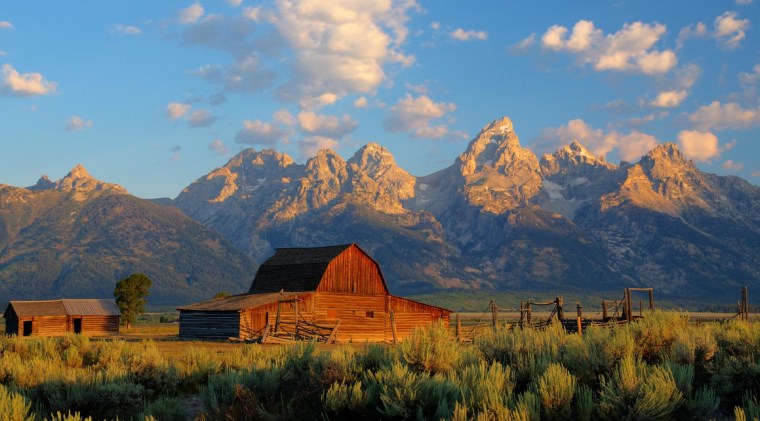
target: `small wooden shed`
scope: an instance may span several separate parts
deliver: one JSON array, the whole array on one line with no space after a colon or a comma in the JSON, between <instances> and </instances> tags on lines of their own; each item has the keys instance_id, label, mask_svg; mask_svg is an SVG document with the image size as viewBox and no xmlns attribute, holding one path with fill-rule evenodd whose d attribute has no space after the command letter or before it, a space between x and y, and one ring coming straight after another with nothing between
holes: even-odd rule
<instances>
[{"instance_id":1,"label":"small wooden shed","mask_svg":"<svg viewBox=\"0 0 760 421\"><path fill-rule=\"evenodd\" d=\"M223 339L231 338L248 339L265 339L274 336L302 337L304 333L314 337L342 342L373 342L392 341L395 335L398 341L408 337L416 327L423 327L439 320L448 327L450 310L391 295L378 264L356 244L309 248L278 248L274 255L261 265L247 293L180 307L180 338Z\"/></svg>"},{"instance_id":2,"label":"small wooden shed","mask_svg":"<svg viewBox=\"0 0 760 421\"><path fill-rule=\"evenodd\" d=\"M113 299L60 299L56 300L32 301L10 301L4 313L7 335L32 336L59 336L71 333L87 335L105 335L119 332L119 320L121 312Z\"/></svg>"}]
</instances>

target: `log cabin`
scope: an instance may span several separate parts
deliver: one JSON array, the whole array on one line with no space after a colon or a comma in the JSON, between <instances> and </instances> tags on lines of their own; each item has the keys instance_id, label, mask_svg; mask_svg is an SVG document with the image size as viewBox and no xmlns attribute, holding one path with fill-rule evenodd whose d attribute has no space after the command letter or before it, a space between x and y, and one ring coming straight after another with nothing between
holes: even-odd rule
<instances>
[{"instance_id":1,"label":"log cabin","mask_svg":"<svg viewBox=\"0 0 760 421\"><path fill-rule=\"evenodd\" d=\"M119 332L120 310L113 299L59 299L57 300L31 301L10 301L4 313L4 317L6 325L6 335L30 336L61 336L72 333L93 336L107 335Z\"/></svg>"},{"instance_id":2,"label":"log cabin","mask_svg":"<svg viewBox=\"0 0 760 421\"><path fill-rule=\"evenodd\" d=\"M390 294L379 265L355 243L335 246L308 248L278 248L273 256L261 265L247 293L180 307L180 339L236 339L272 342L277 338L304 339L313 338L330 342L388 342L407 338L415 328L428 326L437 320L448 327L451 310L422 303Z\"/></svg>"}]
</instances>

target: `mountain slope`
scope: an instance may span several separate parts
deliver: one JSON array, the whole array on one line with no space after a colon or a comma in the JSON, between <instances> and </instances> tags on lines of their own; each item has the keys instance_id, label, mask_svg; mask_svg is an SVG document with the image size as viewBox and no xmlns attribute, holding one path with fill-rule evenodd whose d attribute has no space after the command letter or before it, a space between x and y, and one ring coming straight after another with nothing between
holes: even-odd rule
<instances>
[{"instance_id":1,"label":"mountain slope","mask_svg":"<svg viewBox=\"0 0 760 421\"><path fill-rule=\"evenodd\" d=\"M63 179L53 183L42 179L33 189L0 186L0 302L16 299L36 299L58 297L111 297L116 281L134 272L143 272L154 281L150 298L151 304L178 304L209 297L222 290L236 292L246 289L255 270L253 260L238 251L219 235L192 220L176 209L153 204L130 195L120 186L96 181L79 165Z\"/></svg>"}]
</instances>

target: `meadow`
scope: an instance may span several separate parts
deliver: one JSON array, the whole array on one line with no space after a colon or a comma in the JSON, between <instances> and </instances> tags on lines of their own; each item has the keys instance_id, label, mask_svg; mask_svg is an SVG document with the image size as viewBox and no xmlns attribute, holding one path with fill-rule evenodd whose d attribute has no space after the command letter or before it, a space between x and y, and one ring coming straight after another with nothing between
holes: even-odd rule
<instances>
[{"instance_id":1,"label":"meadow","mask_svg":"<svg viewBox=\"0 0 760 421\"><path fill-rule=\"evenodd\" d=\"M543 331L508 328L507 324L484 330L470 343L456 342L450 331L439 326L416 331L410 339L398 345L372 344L319 345L315 343L274 346L167 340L172 326L151 328L108 339L69 336L61 338L29 338L7 337L0 338L0 420L199 420L280 420L303 419L338 420L563 420L723 419L760 420L760 322L735 320L694 324L685 312L657 311L634 323L613 329L590 327L581 335L567 333L556 324Z\"/></svg>"}]
</instances>

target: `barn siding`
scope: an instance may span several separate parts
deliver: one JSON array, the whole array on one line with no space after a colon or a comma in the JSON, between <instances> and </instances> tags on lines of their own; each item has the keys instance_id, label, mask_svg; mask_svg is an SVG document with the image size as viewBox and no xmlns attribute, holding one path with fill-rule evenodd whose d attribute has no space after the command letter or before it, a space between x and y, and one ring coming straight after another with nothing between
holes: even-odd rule
<instances>
[{"instance_id":1,"label":"barn siding","mask_svg":"<svg viewBox=\"0 0 760 421\"><path fill-rule=\"evenodd\" d=\"M180 313L180 326L179 337L182 339L199 338L218 339L226 339L230 337L240 337L240 313L236 311L219 312L205 311L192 311L182 310Z\"/></svg>"},{"instance_id":2,"label":"barn siding","mask_svg":"<svg viewBox=\"0 0 760 421\"><path fill-rule=\"evenodd\" d=\"M14 314L13 316L6 319L5 322L6 327L5 328L5 334L7 335L18 334L18 325L19 327L18 319Z\"/></svg>"},{"instance_id":3,"label":"barn siding","mask_svg":"<svg viewBox=\"0 0 760 421\"><path fill-rule=\"evenodd\" d=\"M337 342L362 342L366 341L379 342L386 340L386 316L385 295L371 295L357 296L350 294L317 293L315 299L315 307L314 316L316 324L333 325L337 320L341 321L336 337ZM367 312L372 312L369 318ZM328 310L331 314L328 318Z\"/></svg>"},{"instance_id":4,"label":"barn siding","mask_svg":"<svg viewBox=\"0 0 760 421\"><path fill-rule=\"evenodd\" d=\"M81 334L88 336L110 334L119 332L119 326L120 316L81 316L82 322L82 330ZM74 327L73 324L73 320L80 317L72 315L68 331L73 332Z\"/></svg>"},{"instance_id":5,"label":"barn siding","mask_svg":"<svg viewBox=\"0 0 760 421\"><path fill-rule=\"evenodd\" d=\"M330 262L317 289L318 292L348 293L370 295L382 295L387 293L386 288L378 265L355 245L348 248Z\"/></svg>"},{"instance_id":6,"label":"barn siding","mask_svg":"<svg viewBox=\"0 0 760 421\"><path fill-rule=\"evenodd\" d=\"M32 321L32 336L61 336L66 335L68 331L67 326L67 316L34 316L32 317L23 317L19 318L18 326L22 327L24 321ZM19 332L19 334L23 334L23 332Z\"/></svg>"}]
</instances>

